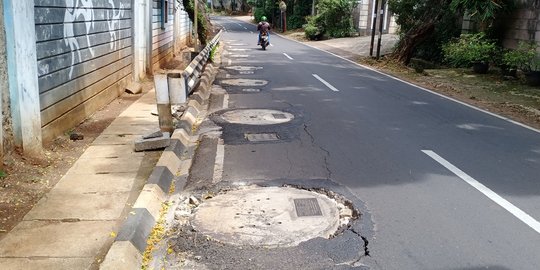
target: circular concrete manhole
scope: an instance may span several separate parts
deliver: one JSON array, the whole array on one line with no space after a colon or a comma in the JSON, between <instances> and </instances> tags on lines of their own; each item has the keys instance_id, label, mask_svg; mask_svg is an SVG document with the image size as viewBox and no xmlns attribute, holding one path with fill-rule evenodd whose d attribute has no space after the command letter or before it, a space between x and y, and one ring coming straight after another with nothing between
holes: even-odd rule
<instances>
[{"instance_id":1,"label":"circular concrete manhole","mask_svg":"<svg viewBox=\"0 0 540 270\"><path fill-rule=\"evenodd\" d=\"M295 246L302 242L319 237L330 238L337 232L340 226L349 222L348 218L340 218L340 214L343 210L348 208L323 194L289 187L255 187L251 186L243 189L230 191L210 199L199 205L196 210L192 224L197 231L220 242L236 245L252 245L270 247L286 247Z\"/></svg>"},{"instance_id":2,"label":"circular concrete manhole","mask_svg":"<svg viewBox=\"0 0 540 270\"><path fill-rule=\"evenodd\" d=\"M229 66L224 68L237 71L251 71L263 69L262 67L250 66Z\"/></svg>"},{"instance_id":3,"label":"circular concrete manhole","mask_svg":"<svg viewBox=\"0 0 540 270\"><path fill-rule=\"evenodd\" d=\"M294 119L294 115L290 113L282 111L275 110L261 109L240 109L226 112L221 115L221 118L227 122L236 124L257 125L269 125L286 123L291 121Z\"/></svg>"},{"instance_id":4,"label":"circular concrete manhole","mask_svg":"<svg viewBox=\"0 0 540 270\"><path fill-rule=\"evenodd\" d=\"M223 84L234 86L264 86L268 84L268 81L264 80L246 79L230 79L221 81Z\"/></svg>"}]
</instances>

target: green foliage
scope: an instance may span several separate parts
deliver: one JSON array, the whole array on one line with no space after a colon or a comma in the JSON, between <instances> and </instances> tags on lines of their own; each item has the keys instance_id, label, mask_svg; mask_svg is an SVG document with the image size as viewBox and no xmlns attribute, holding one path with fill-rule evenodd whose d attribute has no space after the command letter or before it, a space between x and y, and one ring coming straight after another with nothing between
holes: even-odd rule
<instances>
[{"instance_id":1,"label":"green foliage","mask_svg":"<svg viewBox=\"0 0 540 270\"><path fill-rule=\"evenodd\" d=\"M279 3L279 1L267 0L251 0L253 1L248 1L248 3L254 10L254 17L256 22L260 22L262 16L266 16L268 18L268 22L272 25L276 24L275 23L274 19L278 13L279 9L278 7Z\"/></svg>"},{"instance_id":2,"label":"green foliage","mask_svg":"<svg viewBox=\"0 0 540 270\"><path fill-rule=\"evenodd\" d=\"M219 43L215 45L212 49L209 56L210 61L214 62L216 54L219 48L220 44Z\"/></svg>"},{"instance_id":3,"label":"green foliage","mask_svg":"<svg viewBox=\"0 0 540 270\"><path fill-rule=\"evenodd\" d=\"M0 179L2 179L6 177L7 177L8 174L4 171L2 170L0 170Z\"/></svg>"},{"instance_id":4,"label":"green foliage","mask_svg":"<svg viewBox=\"0 0 540 270\"><path fill-rule=\"evenodd\" d=\"M467 12L471 17L473 19L479 20L480 22L489 23L495 19L498 15L502 13L506 13L512 11L515 7L514 0L452 0L450 7L452 11L457 12Z\"/></svg>"},{"instance_id":5,"label":"green foliage","mask_svg":"<svg viewBox=\"0 0 540 270\"><path fill-rule=\"evenodd\" d=\"M324 32L324 28L323 28L321 23L317 22L318 17L309 16L307 19L308 23L307 24L303 26L306 38L310 40L317 40L321 39Z\"/></svg>"},{"instance_id":6,"label":"green foliage","mask_svg":"<svg viewBox=\"0 0 540 270\"><path fill-rule=\"evenodd\" d=\"M353 31L354 31L353 26L352 13L358 2L354 0L320 0L317 5L318 14L314 17L308 18L308 23L304 27L307 39L319 39L322 35L336 38L350 36Z\"/></svg>"},{"instance_id":7,"label":"green foliage","mask_svg":"<svg viewBox=\"0 0 540 270\"><path fill-rule=\"evenodd\" d=\"M424 59L429 61L441 63L444 59L442 51L442 45L446 43L450 40L460 35L459 15L449 9L450 0L388 0L389 10L394 14L397 24L400 25L399 34L402 42L408 34L414 34L415 30L420 28L425 24L436 18L439 19L435 22L433 33L414 45L413 57Z\"/></svg>"},{"instance_id":8,"label":"green foliage","mask_svg":"<svg viewBox=\"0 0 540 270\"><path fill-rule=\"evenodd\" d=\"M444 45L443 49L446 61L451 65L455 67L464 67L469 66L474 63L489 63L490 59L492 59L497 51L497 47L494 41L486 39L484 32L476 34L464 34L458 39L453 40Z\"/></svg>"},{"instance_id":9,"label":"green foliage","mask_svg":"<svg viewBox=\"0 0 540 270\"><path fill-rule=\"evenodd\" d=\"M307 22L307 16L311 15L312 0L288 0L287 3L287 29L295 29L302 28Z\"/></svg>"},{"instance_id":10,"label":"green foliage","mask_svg":"<svg viewBox=\"0 0 540 270\"><path fill-rule=\"evenodd\" d=\"M525 42L521 41L519 44L517 49L505 51L502 57L502 60L504 64L510 67L518 68L526 72L536 71L540 71L540 58L537 52L538 45L535 41L529 42Z\"/></svg>"},{"instance_id":11,"label":"green foliage","mask_svg":"<svg viewBox=\"0 0 540 270\"><path fill-rule=\"evenodd\" d=\"M198 39L203 46L206 45L209 31L208 28L208 23L203 13L202 12L198 12L197 17L197 24L198 22L197 29ZM182 0L183 2L184 7L191 21L194 22L194 1L192 0ZM202 11L200 8L198 11Z\"/></svg>"}]
</instances>

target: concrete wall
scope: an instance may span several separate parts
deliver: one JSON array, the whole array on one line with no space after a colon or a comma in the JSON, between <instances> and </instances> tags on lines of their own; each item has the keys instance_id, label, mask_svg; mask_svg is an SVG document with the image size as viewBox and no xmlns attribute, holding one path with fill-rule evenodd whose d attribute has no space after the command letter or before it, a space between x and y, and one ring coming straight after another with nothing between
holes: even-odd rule
<instances>
[{"instance_id":1,"label":"concrete wall","mask_svg":"<svg viewBox=\"0 0 540 270\"><path fill-rule=\"evenodd\" d=\"M75 126L85 119L90 115L112 101L122 93L126 84L131 80L132 66L132 0L35 0L35 19L40 101L43 135L45 141L50 140L63 133L69 128Z\"/></svg>"},{"instance_id":2,"label":"concrete wall","mask_svg":"<svg viewBox=\"0 0 540 270\"><path fill-rule=\"evenodd\" d=\"M353 13L355 25L355 27L360 35L371 35L373 20L373 16L374 10L375 0L359 0L357 7ZM393 34L397 32L398 28L392 15L388 10L387 4L384 18L383 33L389 33ZM379 28L381 16L378 16L375 28L377 29ZM378 2L379 7L382 3L382 0L379 0Z\"/></svg>"},{"instance_id":3,"label":"concrete wall","mask_svg":"<svg viewBox=\"0 0 540 270\"><path fill-rule=\"evenodd\" d=\"M189 41L191 30L192 25L188 15L184 8L182 3L178 3L175 7L175 24L174 28L175 34L175 45L174 43L175 48L174 52L176 56L185 48L189 45Z\"/></svg>"},{"instance_id":4,"label":"concrete wall","mask_svg":"<svg viewBox=\"0 0 540 270\"><path fill-rule=\"evenodd\" d=\"M152 52L151 63L154 71L161 68L162 65L173 58L174 47L173 49L174 41L174 20L173 16L174 12L174 2L171 0L161 1L163 0L152 0Z\"/></svg>"},{"instance_id":5,"label":"concrete wall","mask_svg":"<svg viewBox=\"0 0 540 270\"><path fill-rule=\"evenodd\" d=\"M162 0L5 0L0 3L0 9L4 11L0 16L0 110L2 114L0 125L0 164L3 142L10 148L19 145L39 153L42 141L49 141L64 133L119 96L130 81L143 79L147 73L151 73L173 57L174 49L181 50L187 46L191 31L191 23L182 3L174 0L165 0L167 9L162 9ZM167 12L167 22L162 25L162 10Z\"/></svg>"},{"instance_id":6,"label":"concrete wall","mask_svg":"<svg viewBox=\"0 0 540 270\"><path fill-rule=\"evenodd\" d=\"M519 8L505 19L506 27L505 34L505 38L503 42L503 45L508 48L516 48L519 41L535 41L540 44L540 5L539 1L529 0L521 0L519 3Z\"/></svg>"}]
</instances>

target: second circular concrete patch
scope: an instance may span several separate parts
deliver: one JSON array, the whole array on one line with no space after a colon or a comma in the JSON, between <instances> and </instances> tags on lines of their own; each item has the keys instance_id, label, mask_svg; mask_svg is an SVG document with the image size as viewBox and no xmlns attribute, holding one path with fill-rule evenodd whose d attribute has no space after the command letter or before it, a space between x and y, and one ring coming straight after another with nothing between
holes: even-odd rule
<instances>
[{"instance_id":1,"label":"second circular concrete patch","mask_svg":"<svg viewBox=\"0 0 540 270\"><path fill-rule=\"evenodd\" d=\"M230 123L238 124L255 125L267 125L280 124L289 122L294 119L294 115L290 113L282 111L265 109L239 109L226 112L221 115L222 119Z\"/></svg>"},{"instance_id":2,"label":"second circular concrete patch","mask_svg":"<svg viewBox=\"0 0 540 270\"><path fill-rule=\"evenodd\" d=\"M288 187L247 187L242 189L230 191L208 200L197 208L192 225L197 231L214 239L221 242L236 245L252 245L270 247L284 247L295 246L302 242L318 237L329 238L335 234L340 225L340 208L344 207L331 198L319 193Z\"/></svg>"}]
</instances>

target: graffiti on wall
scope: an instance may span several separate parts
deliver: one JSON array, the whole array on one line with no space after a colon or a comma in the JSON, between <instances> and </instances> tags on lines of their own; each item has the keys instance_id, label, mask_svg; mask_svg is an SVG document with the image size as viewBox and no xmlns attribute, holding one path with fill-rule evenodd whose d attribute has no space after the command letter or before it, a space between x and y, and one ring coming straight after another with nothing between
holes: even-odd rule
<instances>
[{"instance_id":1,"label":"graffiti on wall","mask_svg":"<svg viewBox=\"0 0 540 270\"><path fill-rule=\"evenodd\" d=\"M115 5L113 0L109 0L109 3L112 7L112 9L108 11L109 16L107 17L109 18L107 22L109 30L109 34L111 35L110 46L111 50L113 50L117 49L117 43L115 42L117 39L117 32L114 30L119 26L120 22L119 20L123 17L125 10L124 12L124 7L123 3L120 3L119 9L116 9Z\"/></svg>"},{"instance_id":2,"label":"graffiti on wall","mask_svg":"<svg viewBox=\"0 0 540 270\"><path fill-rule=\"evenodd\" d=\"M71 65L69 75L70 80L73 76L73 71L77 56L80 63L84 60L81 54L81 48L80 39L77 38L75 34L75 23L83 20L86 33L86 46L93 58L95 54L90 38L94 24L95 12L92 0L66 0L66 8L64 18L64 41L71 51ZM117 49L117 32L116 30L120 24L120 20L123 16L125 11L124 6L121 2L118 8L115 5L114 0L107 0L110 7L106 12L106 19L109 35L110 33L110 49L113 50Z\"/></svg>"}]
</instances>

